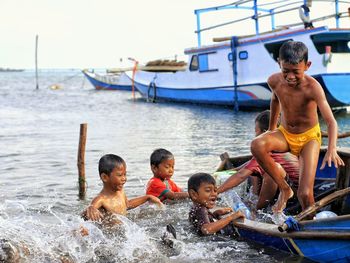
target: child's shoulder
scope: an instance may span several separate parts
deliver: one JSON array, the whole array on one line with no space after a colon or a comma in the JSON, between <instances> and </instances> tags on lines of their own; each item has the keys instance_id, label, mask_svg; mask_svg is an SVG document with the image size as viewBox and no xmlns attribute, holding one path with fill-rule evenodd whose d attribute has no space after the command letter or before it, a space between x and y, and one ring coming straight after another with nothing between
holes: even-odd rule
<instances>
[{"instance_id":1,"label":"child's shoulder","mask_svg":"<svg viewBox=\"0 0 350 263\"><path fill-rule=\"evenodd\" d=\"M273 85L271 86L275 85L282 80L282 73L280 72L276 72L278 73L275 73L269 76L269 77L267 81L270 86Z\"/></svg>"}]
</instances>

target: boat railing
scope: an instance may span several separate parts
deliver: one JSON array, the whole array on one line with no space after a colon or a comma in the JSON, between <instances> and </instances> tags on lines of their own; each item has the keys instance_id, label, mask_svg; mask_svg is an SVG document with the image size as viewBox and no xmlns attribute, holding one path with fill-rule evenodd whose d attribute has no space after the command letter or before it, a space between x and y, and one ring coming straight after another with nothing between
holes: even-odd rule
<instances>
[{"instance_id":1,"label":"boat railing","mask_svg":"<svg viewBox=\"0 0 350 263\"><path fill-rule=\"evenodd\" d=\"M339 21L341 18L348 17L350 12L350 8L347 12L339 12L339 3L350 3L350 1L332 0L301 0L297 1L293 0L288 0L268 1L264 3L258 3L258 0L246 0L242 1L236 1L227 5L223 5L200 9L196 9L194 12L196 16L197 24L197 28L195 32L197 35L198 48L202 45L201 32L210 30L227 25L241 22L252 19L255 21L255 34L257 35L261 34L259 27L259 19L266 17L271 17L271 32L282 26L275 26L275 15L293 11L298 9L300 17L303 22L296 23L284 26L290 27L304 24L305 28L312 26L312 22L316 22L332 18L335 18L336 22L336 28L339 28ZM253 11L253 15L247 16L223 23L203 28L201 28L201 15L204 13L225 10L229 9L236 9ZM310 20L309 13L312 2L327 2L334 3L335 8L334 13L329 15Z\"/></svg>"}]
</instances>

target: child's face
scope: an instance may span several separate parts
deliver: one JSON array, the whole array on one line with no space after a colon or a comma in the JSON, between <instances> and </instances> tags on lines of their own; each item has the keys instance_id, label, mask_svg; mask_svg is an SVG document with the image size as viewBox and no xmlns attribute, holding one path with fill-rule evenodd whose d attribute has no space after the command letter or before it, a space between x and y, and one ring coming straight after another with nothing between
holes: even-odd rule
<instances>
[{"instance_id":1,"label":"child's face","mask_svg":"<svg viewBox=\"0 0 350 263\"><path fill-rule=\"evenodd\" d=\"M154 176L163 180L167 179L166 180L171 178L174 172L175 159L169 159L161 162L158 166L152 165L151 168L154 175Z\"/></svg>"},{"instance_id":2,"label":"child's face","mask_svg":"<svg viewBox=\"0 0 350 263\"><path fill-rule=\"evenodd\" d=\"M199 188L197 192L193 190L191 190L191 199L195 202L204 206L208 209L215 207L217 198L217 189L215 185L210 183L202 182L204 183L201 183Z\"/></svg>"},{"instance_id":3,"label":"child's face","mask_svg":"<svg viewBox=\"0 0 350 263\"><path fill-rule=\"evenodd\" d=\"M295 87L299 85L304 78L305 72L306 71L307 71L311 64L310 60L306 63L303 61L297 64L291 64L287 63L282 60L279 63L283 76L287 83L289 87Z\"/></svg>"},{"instance_id":4,"label":"child's face","mask_svg":"<svg viewBox=\"0 0 350 263\"><path fill-rule=\"evenodd\" d=\"M119 191L123 189L123 185L125 184L127 180L126 175L126 165L121 165L115 167L109 176L107 175L103 177L103 182L115 191Z\"/></svg>"}]
</instances>

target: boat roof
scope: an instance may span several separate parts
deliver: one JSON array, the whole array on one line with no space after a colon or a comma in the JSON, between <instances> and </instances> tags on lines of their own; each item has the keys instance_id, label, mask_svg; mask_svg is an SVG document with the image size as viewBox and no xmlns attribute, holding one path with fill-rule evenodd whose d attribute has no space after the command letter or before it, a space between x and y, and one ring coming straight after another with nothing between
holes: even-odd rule
<instances>
[{"instance_id":1,"label":"boat roof","mask_svg":"<svg viewBox=\"0 0 350 263\"><path fill-rule=\"evenodd\" d=\"M242 46L254 44L256 43L267 42L274 40L282 39L293 36L304 34L312 34L328 32L333 33L331 34L342 32L350 33L350 28L340 28L330 29L326 26L321 26L323 27L318 27L314 28L306 29L304 27L288 29L274 31L263 34L251 36L242 36L238 37L238 46ZM196 47L185 49L184 54L190 54L206 52L214 51L225 48L230 47L231 43L230 42L230 36L222 42L217 44L207 45L199 47Z\"/></svg>"}]
</instances>

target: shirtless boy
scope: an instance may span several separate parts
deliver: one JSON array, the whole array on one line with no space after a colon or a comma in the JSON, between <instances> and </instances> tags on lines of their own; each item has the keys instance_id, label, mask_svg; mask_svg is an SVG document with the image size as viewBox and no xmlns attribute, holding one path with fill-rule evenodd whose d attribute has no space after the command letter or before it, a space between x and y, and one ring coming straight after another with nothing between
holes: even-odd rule
<instances>
[{"instance_id":1,"label":"shirtless boy","mask_svg":"<svg viewBox=\"0 0 350 263\"><path fill-rule=\"evenodd\" d=\"M297 192L297 196L303 210L314 203L313 187L321 142L321 134L317 112L318 108L327 126L329 137L329 141L328 148L320 168L323 169L327 163L329 167L333 161L336 167L344 164L337 152L336 146L337 136L337 124L321 86L315 79L305 74L311 65L311 61L308 61L308 51L306 46L301 42L288 41L283 44L279 52L279 64L281 71L270 76L268 80L272 93L270 108L271 109L269 131L255 138L251 144L251 149L252 153L262 167L274 180L279 187L280 193L277 201L273 208L274 212L281 212L285 208L287 200L293 196L293 192L281 173L279 168L270 155L271 152L282 152L291 151L292 154L299 156L300 172L299 187ZM281 124L277 129L277 120L281 111Z\"/></svg>"},{"instance_id":2,"label":"shirtless boy","mask_svg":"<svg viewBox=\"0 0 350 263\"><path fill-rule=\"evenodd\" d=\"M107 154L102 157L99 162L99 170L100 178L103 183L103 188L99 194L93 199L90 205L82 215L87 219L97 221L105 219L108 216L112 214L117 214L126 215L127 210L134 208L148 201L156 204L162 206L161 202L158 198L151 195L147 195L128 200L123 188L123 187L126 182L126 162L120 157L113 154Z\"/></svg>"}]
</instances>

